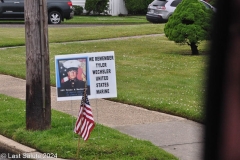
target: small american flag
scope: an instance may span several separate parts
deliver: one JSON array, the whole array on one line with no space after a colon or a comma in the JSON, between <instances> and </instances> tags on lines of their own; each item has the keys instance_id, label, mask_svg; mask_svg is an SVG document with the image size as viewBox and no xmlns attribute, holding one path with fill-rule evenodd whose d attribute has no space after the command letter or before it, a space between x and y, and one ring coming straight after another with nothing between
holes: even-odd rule
<instances>
[{"instance_id":1,"label":"small american flag","mask_svg":"<svg viewBox=\"0 0 240 160\"><path fill-rule=\"evenodd\" d=\"M87 94L86 94L85 98L83 94L82 99L78 116L77 120L75 125L74 132L82 137L84 140L85 141L89 138L90 134L93 129L95 125L93 116L90 104L88 98Z\"/></svg>"}]
</instances>

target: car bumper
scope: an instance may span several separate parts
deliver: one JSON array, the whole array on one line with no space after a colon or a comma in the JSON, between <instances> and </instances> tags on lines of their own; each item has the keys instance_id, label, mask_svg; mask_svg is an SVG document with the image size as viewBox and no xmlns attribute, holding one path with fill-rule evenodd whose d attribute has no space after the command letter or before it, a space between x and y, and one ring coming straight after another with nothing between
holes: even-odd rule
<instances>
[{"instance_id":1,"label":"car bumper","mask_svg":"<svg viewBox=\"0 0 240 160\"><path fill-rule=\"evenodd\" d=\"M164 22L167 20L163 19L164 18L160 15L148 14L146 14L146 19L150 22L155 23L159 23Z\"/></svg>"},{"instance_id":2,"label":"car bumper","mask_svg":"<svg viewBox=\"0 0 240 160\"><path fill-rule=\"evenodd\" d=\"M69 13L71 14L70 15L68 19L72 19L74 15L74 11L73 11Z\"/></svg>"},{"instance_id":3,"label":"car bumper","mask_svg":"<svg viewBox=\"0 0 240 160\"><path fill-rule=\"evenodd\" d=\"M67 19L72 19L74 15L74 11L72 10L71 12L66 15L65 14L65 19L66 19L69 20Z\"/></svg>"},{"instance_id":4,"label":"car bumper","mask_svg":"<svg viewBox=\"0 0 240 160\"><path fill-rule=\"evenodd\" d=\"M73 10L70 14L70 18L73 18L74 14L74 12Z\"/></svg>"}]
</instances>

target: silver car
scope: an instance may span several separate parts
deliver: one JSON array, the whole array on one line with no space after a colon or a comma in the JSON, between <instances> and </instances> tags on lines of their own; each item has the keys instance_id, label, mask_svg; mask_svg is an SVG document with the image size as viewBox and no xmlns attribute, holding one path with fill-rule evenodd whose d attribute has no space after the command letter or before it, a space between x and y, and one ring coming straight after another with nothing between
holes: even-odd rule
<instances>
[{"instance_id":1,"label":"silver car","mask_svg":"<svg viewBox=\"0 0 240 160\"><path fill-rule=\"evenodd\" d=\"M210 4L202 0L199 1L203 4L204 4L204 6L208 9L210 9L214 11L215 12L216 12L216 8L214 7Z\"/></svg>"},{"instance_id":2,"label":"silver car","mask_svg":"<svg viewBox=\"0 0 240 160\"><path fill-rule=\"evenodd\" d=\"M148 7L148 11L146 15L146 19L150 22L155 23L166 22L168 19L173 13L176 8L176 6L183 0L154 0Z\"/></svg>"},{"instance_id":3,"label":"silver car","mask_svg":"<svg viewBox=\"0 0 240 160\"><path fill-rule=\"evenodd\" d=\"M182 0L154 0L148 7L148 11L146 15L146 19L150 22L155 23L166 22L171 15L172 15L175 10L177 6ZM208 3L202 0L198 0L202 3L203 3L206 8L209 9L214 10L212 11L216 12L216 8L211 5Z\"/></svg>"}]
</instances>

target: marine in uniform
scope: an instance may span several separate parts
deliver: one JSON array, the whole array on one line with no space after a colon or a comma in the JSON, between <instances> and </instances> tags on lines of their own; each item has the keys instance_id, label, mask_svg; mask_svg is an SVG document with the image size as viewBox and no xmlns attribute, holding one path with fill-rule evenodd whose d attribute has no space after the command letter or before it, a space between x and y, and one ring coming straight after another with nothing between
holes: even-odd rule
<instances>
[{"instance_id":1,"label":"marine in uniform","mask_svg":"<svg viewBox=\"0 0 240 160\"><path fill-rule=\"evenodd\" d=\"M67 69L68 79L68 80L61 84L61 88L64 89L78 89L82 88L82 90L85 86L85 82L78 79L77 80L78 69L81 63L77 60L68 60L63 63L63 66Z\"/></svg>"}]
</instances>

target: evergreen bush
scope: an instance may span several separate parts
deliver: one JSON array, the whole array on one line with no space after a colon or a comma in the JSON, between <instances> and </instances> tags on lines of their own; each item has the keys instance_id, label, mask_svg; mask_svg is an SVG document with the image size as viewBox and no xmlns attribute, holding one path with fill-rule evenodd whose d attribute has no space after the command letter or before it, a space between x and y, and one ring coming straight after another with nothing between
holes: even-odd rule
<instances>
[{"instance_id":1,"label":"evergreen bush","mask_svg":"<svg viewBox=\"0 0 240 160\"><path fill-rule=\"evenodd\" d=\"M75 5L73 6L74 10L74 15L82 15L83 13L83 8L84 7Z\"/></svg>"},{"instance_id":2,"label":"evergreen bush","mask_svg":"<svg viewBox=\"0 0 240 160\"><path fill-rule=\"evenodd\" d=\"M213 12L212 10L208 9L198 0L182 0L182 1L177 7L172 15L168 20L168 21L165 25L164 30L166 37L170 40L175 42L179 44L186 44L190 46L193 55L198 55L199 53L198 49L198 45L201 41L206 40L210 40L211 19Z\"/></svg>"},{"instance_id":3,"label":"evergreen bush","mask_svg":"<svg viewBox=\"0 0 240 160\"><path fill-rule=\"evenodd\" d=\"M136 15L139 14L139 15L146 14L147 12L148 5L154 0L123 0L125 1L125 5L128 11L128 14Z\"/></svg>"},{"instance_id":4,"label":"evergreen bush","mask_svg":"<svg viewBox=\"0 0 240 160\"><path fill-rule=\"evenodd\" d=\"M87 15L89 15L92 11L94 15L95 14L100 14L102 13L107 14L108 8L109 10L109 4L108 6L109 0L86 0L85 5L85 10L87 11Z\"/></svg>"}]
</instances>

